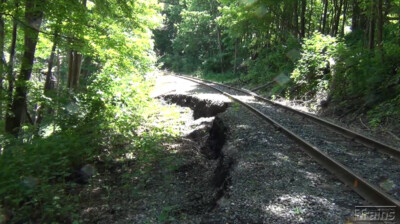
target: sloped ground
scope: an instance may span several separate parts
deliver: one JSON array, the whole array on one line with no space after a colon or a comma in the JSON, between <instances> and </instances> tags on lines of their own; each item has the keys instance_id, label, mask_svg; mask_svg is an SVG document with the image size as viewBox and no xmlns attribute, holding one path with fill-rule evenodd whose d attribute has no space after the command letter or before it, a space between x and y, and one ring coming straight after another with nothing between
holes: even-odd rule
<instances>
[{"instance_id":1,"label":"sloped ground","mask_svg":"<svg viewBox=\"0 0 400 224\"><path fill-rule=\"evenodd\" d=\"M165 155L150 167L146 175L133 175L136 164L128 164L118 166L102 179L93 181L93 191L82 196L90 197L94 203L85 207L82 215L88 222L107 223L343 223L350 219L355 205L362 205L364 201L330 174L315 163L295 144L285 136L237 104L231 102L226 97L191 82L170 76L162 76L158 79L157 90L152 97L159 97L161 103L176 103L182 106L180 122L183 135L172 144L165 145Z\"/></svg>"}]
</instances>

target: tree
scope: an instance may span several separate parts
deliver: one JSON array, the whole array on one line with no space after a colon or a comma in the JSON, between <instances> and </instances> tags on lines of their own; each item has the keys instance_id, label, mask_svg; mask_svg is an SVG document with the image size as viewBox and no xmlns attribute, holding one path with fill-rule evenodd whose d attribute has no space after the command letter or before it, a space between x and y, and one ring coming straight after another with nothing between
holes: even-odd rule
<instances>
[{"instance_id":1,"label":"tree","mask_svg":"<svg viewBox=\"0 0 400 224\"><path fill-rule=\"evenodd\" d=\"M42 22L43 16L43 8L46 0L33 0L31 1L26 1L25 6L25 15L26 25L24 28L24 45L25 49L23 55L20 72L17 78L16 86L16 90L11 107L11 111L14 115L13 117L9 117L6 121L6 131L13 135L17 136L22 123L27 112L27 81L30 79L33 65L35 52L38 39L39 31Z\"/></svg>"},{"instance_id":2,"label":"tree","mask_svg":"<svg viewBox=\"0 0 400 224\"><path fill-rule=\"evenodd\" d=\"M383 38L383 26L384 22L383 13L383 0L378 0L377 7L378 20L377 33L377 37L378 45L381 49L382 46Z\"/></svg>"},{"instance_id":3,"label":"tree","mask_svg":"<svg viewBox=\"0 0 400 224\"><path fill-rule=\"evenodd\" d=\"M4 15L0 14L0 97L2 97L4 93L3 84L4 76L6 68L7 67L4 55L4 51L5 35L5 27L3 16ZM2 118L3 114L3 101L0 101L0 119ZM1 0L0 4L2 7L3 9L5 2L5 0Z\"/></svg>"},{"instance_id":4,"label":"tree","mask_svg":"<svg viewBox=\"0 0 400 224\"><path fill-rule=\"evenodd\" d=\"M324 3L324 10L322 18L322 34L323 32L325 35L326 31L325 33L326 29L326 24L328 17L327 19L328 15L327 13L328 11L328 6L329 0L325 0Z\"/></svg>"},{"instance_id":5,"label":"tree","mask_svg":"<svg viewBox=\"0 0 400 224\"><path fill-rule=\"evenodd\" d=\"M370 5L369 3L370 7L369 13L370 11L369 20L369 28L368 32L369 36L368 45L369 49L373 49L375 45L375 33L376 9L375 11L376 5L375 0L371 0Z\"/></svg>"},{"instance_id":6,"label":"tree","mask_svg":"<svg viewBox=\"0 0 400 224\"><path fill-rule=\"evenodd\" d=\"M14 61L16 49L17 35L18 24L16 20L14 18L12 28L11 41L9 53L9 61L7 67L7 75L8 85L7 98L6 103L7 101L5 121L10 120L12 115L11 114L10 110L12 105L12 101L14 86ZM18 13L19 5L17 0L15 3L16 14Z\"/></svg>"},{"instance_id":7,"label":"tree","mask_svg":"<svg viewBox=\"0 0 400 224\"><path fill-rule=\"evenodd\" d=\"M305 14L306 16L306 10L307 4L306 0L301 0L301 26L300 37L303 38L305 37L306 31L305 25L306 23L306 19Z\"/></svg>"}]
</instances>

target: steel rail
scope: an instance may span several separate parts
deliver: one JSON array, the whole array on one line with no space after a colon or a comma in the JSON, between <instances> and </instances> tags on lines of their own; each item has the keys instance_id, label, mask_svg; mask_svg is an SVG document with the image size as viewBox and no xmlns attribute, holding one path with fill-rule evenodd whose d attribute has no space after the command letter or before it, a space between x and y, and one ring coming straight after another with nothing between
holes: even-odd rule
<instances>
[{"instance_id":1,"label":"steel rail","mask_svg":"<svg viewBox=\"0 0 400 224\"><path fill-rule=\"evenodd\" d=\"M397 219L400 213L400 201L393 198L385 192L354 172L319 149L296 134L286 128L254 107L244 102L236 97L208 84L202 80L194 79L183 76L177 76L177 77L201 84L221 93L244 106L257 115L274 126L277 129L299 144L304 151L321 165L337 177L343 182L362 197L375 205L388 206L396 206Z\"/></svg>"},{"instance_id":2,"label":"steel rail","mask_svg":"<svg viewBox=\"0 0 400 224\"><path fill-rule=\"evenodd\" d=\"M400 149L393 147L361 134L346 128L340 126L324 119L318 117L292 108L272 101L261 96L249 90L236 88L223 84L192 77L189 77L197 80L217 85L240 92L250 95L261 101L263 101L286 110L307 118L318 124L322 125L352 140L363 144L368 147L374 148L384 153L393 157L398 160L400 160Z\"/></svg>"}]
</instances>

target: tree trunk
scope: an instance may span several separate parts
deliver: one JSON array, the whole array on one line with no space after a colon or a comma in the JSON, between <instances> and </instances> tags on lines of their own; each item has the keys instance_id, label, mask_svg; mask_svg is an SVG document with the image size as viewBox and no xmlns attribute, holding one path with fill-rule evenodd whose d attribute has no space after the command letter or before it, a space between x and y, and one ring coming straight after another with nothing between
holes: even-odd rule
<instances>
[{"instance_id":1,"label":"tree trunk","mask_svg":"<svg viewBox=\"0 0 400 224\"><path fill-rule=\"evenodd\" d=\"M17 79L16 86L16 90L13 101L11 106L11 110L15 116L9 117L6 121L6 131L11 134L17 137L23 120L23 117L26 116L27 106L27 81L30 79L33 65L35 52L38 39L39 30L41 25L43 16L43 12L41 9L45 3L45 0L30 0L26 1L25 16L26 21L29 26L24 27L24 53L21 62L21 69Z\"/></svg>"},{"instance_id":2,"label":"tree trunk","mask_svg":"<svg viewBox=\"0 0 400 224\"><path fill-rule=\"evenodd\" d=\"M72 87L76 89L79 85L79 81L81 69L82 61L82 54L75 52L74 61L74 76L73 80Z\"/></svg>"},{"instance_id":3,"label":"tree trunk","mask_svg":"<svg viewBox=\"0 0 400 224\"><path fill-rule=\"evenodd\" d=\"M343 2L343 0L340 0L338 3L335 1L336 2L335 7L335 12L336 10L335 14L332 30L332 35L335 36L337 35L338 30L340 22L340 18Z\"/></svg>"},{"instance_id":4,"label":"tree trunk","mask_svg":"<svg viewBox=\"0 0 400 224\"><path fill-rule=\"evenodd\" d=\"M56 30L54 32L54 37L53 44L49 60L48 65L48 70L46 74L45 84L44 89L44 94L47 96L49 90L51 90L53 86L51 81L53 64L55 55L55 51L57 47L58 39L58 30L56 27Z\"/></svg>"},{"instance_id":5,"label":"tree trunk","mask_svg":"<svg viewBox=\"0 0 400 224\"><path fill-rule=\"evenodd\" d=\"M329 0L325 0L324 3L324 11L323 15L322 28L322 33L325 34L326 28L327 15Z\"/></svg>"},{"instance_id":6,"label":"tree trunk","mask_svg":"<svg viewBox=\"0 0 400 224\"><path fill-rule=\"evenodd\" d=\"M70 50L69 55L68 77L68 83L67 87L71 89L77 89L77 88L79 85L79 80L81 67L82 59L82 55L76 51Z\"/></svg>"},{"instance_id":7,"label":"tree trunk","mask_svg":"<svg viewBox=\"0 0 400 224\"><path fill-rule=\"evenodd\" d=\"M310 0L310 5L308 21L308 35L311 36L311 32L313 32L313 29L312 24L313 26L312 20L313 12L314 6L313 8L314 2L313 0Z\"/></svg>"},{"instance_id":8,"label":"tree trunk","mask_svg":"<svg viewBox=\"0 0 400 224\"><path fill-rule=\"evenodd\" d=\"M48 70L46 74L44 89L44 95L48 97L49 97L49 93L51 89L54 89L55 84L52 80L52 70L55 56L55 52L57 47L58 39L58 28L55 28L54 34L53 45L51 51L51 52L48 63ZM38 132L39 130L39 126L42 121L43 117L43 114L45 110L45 106L43 104L38 107L40 108L35 111L37 111L37 115L34 123L35 123ZM51 115L52 110L51 108L47 108L47 113Z\"/></svg>"},{"instance_id":9,"label":"tree trunk","mask_svg":"<svg viewBox=\"0 0 400 224\"><path fill-rule=\"evenodd\" d=\"M305 37L305 28L306 20L305 16L306 10L306 0L301 0L302 4L301 15L301 26L300 37L303 38Z\"/></svg>"},{"instance_id":10,"label":"tree trunk","mask_svg":"<svg viewBox=\"0 0 400 224\"><path fill-rule=\"evenodd\" d=\"M330 35L334 36L333 35L335 26L336 16L338 6L337 5L337 0L332 0L332 4L333 6L332 11L332 15L330 23Z\"/></svg>"},{"instance_id":11,"label":"tree trunk","mask_svg":"<svg viewBox=\"0 0 400 224\"><path fill-rule=\"evenodd\" d=\"M72 88L72 82L73 76L74 70L73 72L74 65L73 67L74 63L74 51L72 50L71 49L68 53L68 77L67 86L68 88Z\"/></svg>"},{"instance_id":12,"label":"tree trunk","mask_svg":"<svg viewBox=\"0 0 400 224\"><path fill-rule=\"evenodd\" d=\"M237 72L237 61L238 45L238 39L237 37L235 41L235 45L234 60L234 74L238 73Z\"/></svg>"},{"instance_id":13,"label":"tree trunk","mask_svg":"<svg viewBox=\"0 0 400 224\"><path fill-rule=\"evenodd\" d=\"M8 98L7 103L7 107L6 120L10 119L9 117L10 115L9 110L11 109L13 92L14 88L14 76L13 72L14 68L14 60L16 47L17 35L17 28L18 28L16 19L13 22L12 36L11 41L9 60L7 71L8 87L7 96ZM17 1L16 5L17 11L18 9L18 3Z\"/></svg>"},{"instance_id":14,"label":"tree trunk","mask_svg":"<svg viewBox=\"0 0 400 224\"><path fill-rule=\"evenodd\" d=\"M360 15L360 10L358 0L353 0L353 4L352 21L352 28L351 26L352 31L354 31L360 28L360 21L359 23Z\"/></svg>"},{"instance_id":15,"label":"tree trunk","mask_svg":"<svg viewBox=\"0 0 400 224\"><path fill-rule=\"evenodd\" d=\"M383 47L382 46L383 38L383 25L384 21L383 14L383 0L378 0L378 6L377 10L378 16L378 23L377 28L378 30L377 35L377 39L379 48Z\"/></svg>"},{"instance_id":16,"label":"tree trunk","mask_svg":"<svg viewBox=\"0 0 400 224\"><path fill-rule=\"evenodd\" d=\"M344 5L343 14L343 18L341 31L341 35L344 36L344 32L346 24L347 14L348 1L346 0L344 0Z\"/></svg>"},{"instance_id":17,"label":"tree trunk","mask_svg":"<svg viewBox=\"0 0 400 224\"><path fill-rule=\"evenodd\" d=\"M222 46L221 36L220 31L218 24L216 24L217 32L217 38L219 53L220 63L220 67L221 73L224 73L223 64Z\"/></svg>"},{"instance_id":18,"label":"tree trunk","mask_svg":"<svg viewBox=\"0 0 400 224\"><path fill-rule=\"evenodd\" d=\"M58 115L59 104L58 102L60 89L59 89L61 78L61 63L60 54L58 51L57 56L56 74L56 83L55 87L57 96L56 99L56 106L54 112L54 116L57 117ZM53 128L53 132L55 132L56 128L56 122L54 122Z\"/></svg>"},{"instance_id":19,"label":"tree trunk","mask_svg":"<svg viewBox=\"0 0 400 224\"><path fill-rule=\"evenodd\" d=\"M375 0L372 0L371 7L370 23L369 28L369 43L368 45L369 49L373 49L375 44L375 10Z\"/></svg>"},{"instance_id":20,"label":"tree trunk","mask_svg":"<svg viewBox=\"0 0 400 224\"><path fill-rule=\"evenodd\" d=\"M69 52L68 77L68 81L67 86L69 89L73 89L75 90L78 88L79 84L79 80L81 71L82 59L82 54L81 54L77 51L71 49ZM81 3L86 9L86 5L87 1L86 0L82 0Z\"/></svg>"},{"instance_id":21,"label":"tree trunk","mask_svg":"<svg viewBox=\"0 0 400 224\"><path fill-rule=\"evenodd\" d=\"M0 13L0 95L3 95L3 81L5 77L4 74L5 74L6 62L4 57L4 53L5 35L5 30L3 17ZM2 120L3 116L3 101L1 98L0 103L0 120ZM1 0L1 5L4 5L5 1L6 0Z\"/></svg>"},{"instance_id":22,"label":"tree trunk","mask_svg":"<svg viewBox=\"0 0 400 224\"><path fill-rule=\"evenodd\" d=\"M300 36L299 35L298 16L298 0L295 0L294 11L294 27L295 31L294 29L295 33L294 31L296 37Z\"/></svg>"}]
</instances>

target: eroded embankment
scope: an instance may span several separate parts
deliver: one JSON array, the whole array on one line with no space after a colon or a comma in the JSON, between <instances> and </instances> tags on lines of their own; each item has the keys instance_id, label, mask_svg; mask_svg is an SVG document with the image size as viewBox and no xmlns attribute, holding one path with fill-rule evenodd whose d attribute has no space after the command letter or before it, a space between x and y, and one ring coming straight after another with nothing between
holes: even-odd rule
<instances>
[{"instance_id":1,"label":"eroded embankment","mask_svg":"<svg viewBox=\"0 0 400 224\"><path fill-rule=\"evenodd\" d=\"M208 190L201 190L191 193L195 196L190 196L191 206L188 207L191 209L184 209L186 213L201 213L211 210L215 207L217 200L223 196L229 183L230 171L234 163L232 158L224 154L222 149L225 145L228 135L228 129L223 120L218 117L218 113L223 113L229 107L230 103L198 98L194 96L179 94L167 95L161 97L169 103L173 103L183 107L189 107L193 112L193 118L198 121L196 128L185 136L200 147L194 147L193 150L198 150L202 156L204 161L198 161L198 164L184 164L177 169L178 174L184 174L185 178L191 178L190 175L197 176L203 174L205 178L200 178L207 182L196 181L196 185L205 185L209 186ZM196 168L200 164L204 169L196 169ZM202 170L202 173L197 173ZM203 119L205 118L212 118L210 119Z\"/></svg>"},{"instance_id":2,"label":"eroded embankment","mask_svg":"<svg viewBox=\"0 0 400 224\"><path fill-rule=\"evenodd\" d=\"M164 95L160 97L170 103L173 103L183 107L188 107L193 110L193 118L196 119L204 117L213 117L220 113L224 112L228 107L230 103L209 100L205 99L200 99L200 98L188 95L178 94L172 94L168 95Z\"/></svg>"}]
</instances>

